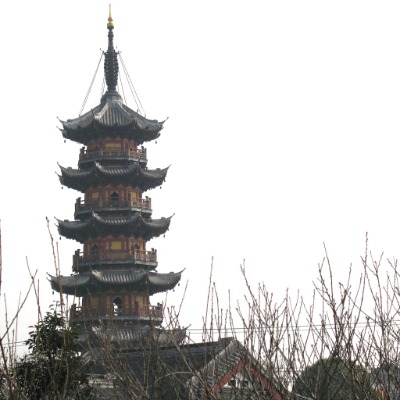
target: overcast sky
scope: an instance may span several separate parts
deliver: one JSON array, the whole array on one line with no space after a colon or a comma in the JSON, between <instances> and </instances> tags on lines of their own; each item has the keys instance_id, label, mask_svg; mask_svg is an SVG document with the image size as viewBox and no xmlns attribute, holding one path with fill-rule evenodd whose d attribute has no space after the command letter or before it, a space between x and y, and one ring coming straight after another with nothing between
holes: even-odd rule
<instances>
[{"instance_id":1,"label":"overcast sky","mask_svg":"<svg viewBox=\"0 0 400 400\"><path fill-rule=\"evenodd\" d=\"M288 287L292 293L310 293L326 245L338 279L346 274L351 263L358 265L368 231L370 250L378 257L382 251L390 259L399 257L400 192L398 188L400 111L400 1L282 1L168 0L130 1L114 0L113 9L115 44L121 53L148 118L162 120L169 118L157 143L146 144L150 168L171 166L163 188L146 193L152 198L154 218L174 215L169 232L148 245L158 249L159 273L185 269L181 286L169 295L169 303L178 303L188 281L188 293L182 314L181 323L199 329L205 305L211 260L214 256L214 278L223 299L230 288L234 300L244 294L240 268L244 259L251 283L262 282L280 299ZM58 165L77 167L79 143L64 143L57 119L77 118L102 50L107 49L108 0L66 1L9 1L2 5L1 117L0 156L1 183L0 212L3 242L3 292L6 296L10 315L16 307L19 293L25 293L29 283L25 257L33 270L38 270L41 302L44 311L55 299L45 274L55 272L45 218L50 217L52 233L58 242L62 274L71 274L73 252L80 247L77 242L58 237L54 217L72 220L75 200L81 194L60 186L57 176ZM36 323L35 306L32 296L20 320L20 339L26 339L26 326ZM103 71L102 66L86 106L86 111L99 104ZM128 105L135 108L132 98L127 96ZM153 296L153 305L161 299Z\"/></svg>"}]
</instances>

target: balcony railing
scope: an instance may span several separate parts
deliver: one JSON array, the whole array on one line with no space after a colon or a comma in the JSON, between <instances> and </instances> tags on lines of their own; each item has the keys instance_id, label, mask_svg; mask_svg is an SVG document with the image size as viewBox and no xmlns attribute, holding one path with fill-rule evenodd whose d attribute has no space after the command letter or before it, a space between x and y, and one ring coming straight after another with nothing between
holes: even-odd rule
<instances>
[{"instance_id":1,"label":"balcony railing","mask_svg":"<svg viewBox=\"0 0 400 400\"><path fill-rule=\"evenodd\" d=\"M125 261L131 261L135 263L142 263L154 265L157 261L157 251L155 249L148 251L139 250L129 251L124 251L110 250L93 252L93 253L89 255L85 255L81 253L78 249L73 256L73 268L75 271L78 270L79 266L82 265L94 263L99 263Z\"/></svg>"},{"instance_id":2,"label":"balcony railing","mask_svg":"<svg viewBox=\"0 0 400 400\"><path fill-rule=\"evenodd\" d=\"M136 149L116 150L108 150L98 149L89 151L85 148L82 148L79 157L79 161L90 161L98 159L109 158L119 158L124 157L135 158L141 160L147 160L147 152L145 148Z\"/></svg>"},{"instance_id":3,"label":"balcony railing","mask_svg":"<svg viewBox=\"0 0 400 400\"><path fill-rule=\"evenodd\" d=\"M122 208L137 208L145 210L151 210L151 199L147 197L143 199L121 199L117 200L113 199L102 199L87 201L85 201L80 198L77 199L75 205L75 213L94 209L99 208L113 208L117 209Z\"/></svg>"},{"instance_id":4,"label":"balcony railing","mask_svg":"<svg viewBox=\"0 0 400 400\"><path fill-rule=\"evenodd\" d=\"M115 317L126 318L133 317L150 318L148 319L155 318L159 319L163 317L163 308L161 304L155 306L147 306L141 305L134 307L130 309L116 309L112 308L108 310L106 309L85 308L81 306L72 305L70 311L70 319L87 318L97 318L102 317L109 318Z\"/></svg>"}]
</instances>

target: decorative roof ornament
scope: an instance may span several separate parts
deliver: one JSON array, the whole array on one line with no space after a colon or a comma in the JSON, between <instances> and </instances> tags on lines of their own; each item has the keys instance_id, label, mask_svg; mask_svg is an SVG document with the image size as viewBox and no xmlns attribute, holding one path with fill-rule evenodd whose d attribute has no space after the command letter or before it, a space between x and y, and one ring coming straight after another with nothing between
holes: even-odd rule
<instances>
[{"instance_id":1,"label":"decorative roof ornament","mask_svg":"<svg viewBox=\"0 0 400 400\"><path fill-rule=\"evenodd\" d=\"M111 13L111 4L109 4L109 14L107 26L108 29L113 29L114 27L113 21Z\"/></svg>"},{"instance_id":2,"label":"decorative roof ornament","mask_svg":"<svg viewBox=\"0 0 400 400\"><path fill-rule=\"evenodd\" d=\"M108 92L116 92L116 88L118 80L118 73L119 69L118 62L117 53L114 48L113 39L114 35L113 33L114 25L113 20L111 14L111 5L109 5L109 14L107 26L108 30L108 48L105 54L105 60L104 65L105 77L107 85Z\"/></svg>"}]
</instances>

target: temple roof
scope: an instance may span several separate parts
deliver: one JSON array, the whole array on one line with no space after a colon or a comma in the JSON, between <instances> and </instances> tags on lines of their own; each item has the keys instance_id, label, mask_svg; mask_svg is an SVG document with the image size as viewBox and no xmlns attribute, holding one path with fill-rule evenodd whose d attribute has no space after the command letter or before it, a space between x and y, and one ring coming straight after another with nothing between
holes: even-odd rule
<instances>
[{"instance_id":1,"label":"temple roof","mask_svg":"<svg viewBox=\"0 0 400 400\"><path fill-rule=\"evenodd\" d=\"M155 219L146 219L139 213L126 216L120 216L104 217L93 212L89 219L82 221L70 221L66 220L62 221L57 219L59 233L65 237L76 240L82 243L88 238L104 237L110 235L121 235L140 237L147 241L164 233L168 230L172 216L167 218Z\"/></svg>"},{"instance_id":2,"label":"temple roof","mask_svg":"<svg viewBox=\"0 0 400 400\"><path fill-rule=\"evenodd\" d=\"M252 352L248 347L242 345L237 339L226 337L214 342L208 341L197 343L180 344L176 342L169 346L149 346L129 351L111 352L106 345L101 349L93 349L84 356L84 364L87 368L88 373L97 377L105 377L99 384L100 390L96 392L97 398L104 400L119 395L121 399L141 398L142 393L152 394L157 387L157 394L161 392L163 400L188 399L192 400L215 399L262 399L281 400L289 397L284 384L276 378L273 371L265 365L261 365L256 353ZM114 372L123 366L123 373L110 375L110 371ZM125 384L134 380L135 386ZM155 368L149 369L149 364Z\"/></svg>"},{"instance_id":3,"label":"temple roof","mask_svg":"<svg viewBox=\"0 0 400 400\"><path fill-rule=\"evenodd\" d=\"M59 177L61 184L84 193L90 187L111 184L115 185L122 184L137 187L144 191L150 189L154 188L160 185L164 182L169 167L162 169L157 168L153 170L142 168L138 162L124 166L103 166L96 161L91 168L86 170L67 168L60 166L61 174Z\"/></svg>"},{"instance_id":4,"label":"temple roof","mask_svg":"<svg viewBox=\"0 0 400 400\"><path fill-rule=\"evenodd\" d=\"M101 271L91 270L89 272L77 275L56 277L49 274L52 289L65 294L79 296L86 294L88 290L95 289L96 287L125 286L132 290L136 290L140 291L147 290L150 295L168 290L173 289L180 280L183 271L176 273L161 273L151 272L144 270L113 270Z\"/></svg>"},{"instance_id":5,"label":"temple roof","mask_svg":"<svg viewBox=\"0 0 400 400\"><path fill-rule=\"evenodd\" d=\"M111 95L106 93L103 97L101 104L79 117L65 121L60 120L63 126L62 133L65 138L86 145L90 140L105 136L114 137L122 137L134 140L138 144L153 140L159 137L164 121L150 120L142 116L125 105L118 94Z\"/></svg>"},{"instance_id":6,"label":"temple roof","mask_svg":"<svg viewBox=\"0 0 400 400\"><path fill-rule=\"evenodd\" d=\"M167 329L155 327L149 324L145 325L138 324L121 326L121 325L116 324L111 327L97 326L92 326L90 331L86 331L86 337L80 337L84 340L89 340L92 346L99 345L101 348L105 343L111 343L118 346L118 349L130 350L135 349L143 349L144 345L150 343L157 343L158 346L172 346L181 343L186 337L187 328L183 328ZM87 352L85 358L88 362L90 358ZM92 349L97 352L100 348Z\"/></svg>"}]
</instances>

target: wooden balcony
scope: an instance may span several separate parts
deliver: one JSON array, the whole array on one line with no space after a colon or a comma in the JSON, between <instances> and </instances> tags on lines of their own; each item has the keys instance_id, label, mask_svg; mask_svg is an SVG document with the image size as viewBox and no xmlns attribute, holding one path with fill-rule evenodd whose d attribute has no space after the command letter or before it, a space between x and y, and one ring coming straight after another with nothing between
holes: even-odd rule
<instances>
[{"instance_id":1,"label":"wooden balcony","mask_svg":"<svg viewBox=\"0 0 400 400\"><path fill-rule=\"evenodd\" d=\"M149 251L136 250L134 251L125 250L127 251L108 250L95 252L89 255L85 255L78 249L73 256L73 269L76 273L80 267L85 267L98 264L99 265L105 265L109 264L113 265L118 264L140 264L155 268L157 265L157 251L153 249Z\"/></svg>"},{"instance_id":2,"label":"wooden balcony","mask_svg":"<svg viewBox=\"0 0 400 400\"><path fill-rule=\"evenodd\" d=\"M79 162L90 162L98 160L107 159L119 159L124 158L133 159L141 161L147 161L147 151L145 148L120 150L108 150L98 149L89 151L85 148L81 148L79 158Z\"/></svg>"},{"instance_id":3,"label":"wooden balcony","mask_svg":"<svg viewBox=\"0 0 400 400\"><path fill-rule=\"evenodd\" d=\"M151 199L147 196L143 199L121 199L117 200L111 199L101 199L89 201L86 202L80 198L77 199L75 205L75 214L94 210L99 209L116 209L114 210L123 209L136 209L144 211L151 211Z\"/></svg>"},{"instance_id":4,"label":"wooden balcony","mask_svg":"<svg viewBox=\"0 0 400 400\"><path fill-rule=\"evenodd\" d=\"M127 320L132 319L136 320L141 319L156 319L158 320L163 318L163 306L160 304L156 306L143 306L143 305L135 307L131 309L120 309L116 310L112 309L108 310L102 309L86 308L73 304L70 309L70 320L80 320L101 319L125 319Z\"/></svg>"}]
</instances>

